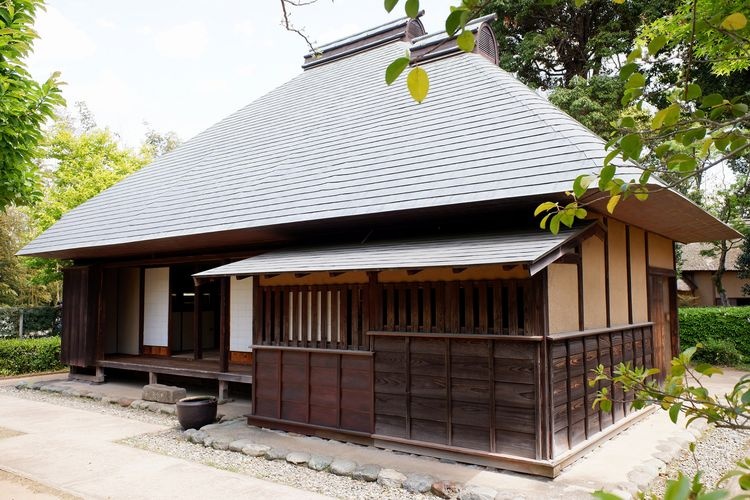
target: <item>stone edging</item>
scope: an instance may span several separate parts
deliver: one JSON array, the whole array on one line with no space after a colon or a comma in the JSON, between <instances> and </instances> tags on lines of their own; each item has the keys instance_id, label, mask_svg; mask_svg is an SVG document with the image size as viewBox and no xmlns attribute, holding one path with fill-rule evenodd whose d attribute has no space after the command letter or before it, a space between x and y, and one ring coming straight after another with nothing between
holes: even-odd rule
<instances>
[{"instance_id":1,"label":"stone edging","mask_svg":"<svg viewBox=\"0 0 750 500\"><path fill-rule=\"evenodd\" d=\"M226 450L269 460L283 460L296 466L307 467L316 471L349 477L355 480L374 482L386 487L401 488L412 493L430 493L441 498L465 500L494 500L498 495L498 491L488 487L473 485L464 485L457 482L437 479L429 475L421 473L404 474L398 471L382 467L376 464L360 464L345 458L320 455L288 450L255 443L247 439L232 441L216 439L209 435L208 431L226 425L223 423L206 425L199 430L189 429L183 432L182 436L189 442L218 450Z\"/></svg>"}]
</instances>

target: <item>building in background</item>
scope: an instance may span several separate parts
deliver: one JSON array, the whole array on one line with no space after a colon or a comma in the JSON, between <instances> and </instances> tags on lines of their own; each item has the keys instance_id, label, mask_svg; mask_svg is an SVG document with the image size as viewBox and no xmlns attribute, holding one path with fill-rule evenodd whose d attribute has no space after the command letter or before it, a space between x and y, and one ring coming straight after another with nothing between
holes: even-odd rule
<instances>
[{"instance_id":1,"label":"building in background","mask_svg":"<svg viewBox=\"0 0 750 500\"><path fill-rule=\"evenodd\" d=\"M705 307L720 305L719 294L714 283L714 276L719 266L719 257L718 252L712 252L712 244L696 242L684 245L681 251L681 277L677 282L680 305ZM750 280L739 278L738 273L737 262L742 250L740 242L735 239L735 246L728 251L725 266L726 270L721 280L730 306L739 306L750 305L750 297L744 295L742 289L743 285L750 285Z\"/></svg>"}]
</instances>

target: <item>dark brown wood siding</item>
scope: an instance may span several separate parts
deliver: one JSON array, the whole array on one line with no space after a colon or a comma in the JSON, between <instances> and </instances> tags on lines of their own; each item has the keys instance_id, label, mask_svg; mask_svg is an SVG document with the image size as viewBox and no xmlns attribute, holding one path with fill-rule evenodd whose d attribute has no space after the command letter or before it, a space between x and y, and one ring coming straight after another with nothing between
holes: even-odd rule
<instances>
[{"instance_id":1,"label":"dark brown wood siding","mask_svg":"<svg viewBox=\"0 0 750 500\"><path fill-rule=\"evenodd\" d=\"M513 341L510 337L494 338L487 336L472 339L470 335L444 336L401 335L390 333L374 333L375 389L375 435L531 458L540 458L537 425L540 417L538 398L540 391L537 376L541 341Z\"/></svg>"},{"instance_id":2,"label":"dark brown wood siding","mask_svg":"<svg viewBox=\"0 0 750 500\"><path fill-rule=\"evenodd\" d=\"M631 409L632 394L624 394L621 387L612 388L611 383L606 386L615 402L611 413L592 408L598 390L604 385L601 381L591 388L587 380L593 377L591 370L602 364L610 375L613 367L622 362L641 367L653 368L653 337L651 324L639 324L568 335L564 334L551 336L550 360L551 368L553 440L554 456L558 456L595 435L627 416Z\"/></svg>"},{"instance_id":3,"label":"dark brown wood siding","mask_svg":"<svg viewBox=\"0 0 750 500\"><path fill-rule=\"evenodd\" d=\"M97 336L99 312L99 293L101 272L98 268L90 266L79 266L63 269L63 300L61 361L65 364L78 367L86 367L95 365L97 349Z\"/></svg>"},{"instance_id":4,"label":"dark brown wood siding","mask_svg":"<svg viewBox=\"0 0 750 500\"><path fill-rule=\"evenodd\" d=\"M255 349L255 360L253 372L253 415L285 421L366 433L372 433L373 410L372 383L372 355L368 352L329 351L293 348L275 348L264 347Z\"/></svg>"}]
</instances>

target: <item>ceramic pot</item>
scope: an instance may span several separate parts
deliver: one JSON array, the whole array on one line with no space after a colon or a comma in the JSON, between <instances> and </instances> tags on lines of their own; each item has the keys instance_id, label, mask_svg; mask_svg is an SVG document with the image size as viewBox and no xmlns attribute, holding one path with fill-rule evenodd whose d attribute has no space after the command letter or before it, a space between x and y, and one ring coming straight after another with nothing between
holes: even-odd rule
<instances>
[{"instance_id":1,"label":"ceramic pot","mask_svg":"<svg viewBox=\"0 0 750 500\"><path fill-rule=\"evenodd\" d=\"M178 420L183 430L191 429L199 429L204 426L215 422L217 413L217 398L213 396L195 396L181 399L176 404L176 412Z\"/></svg>"}]
</instances>

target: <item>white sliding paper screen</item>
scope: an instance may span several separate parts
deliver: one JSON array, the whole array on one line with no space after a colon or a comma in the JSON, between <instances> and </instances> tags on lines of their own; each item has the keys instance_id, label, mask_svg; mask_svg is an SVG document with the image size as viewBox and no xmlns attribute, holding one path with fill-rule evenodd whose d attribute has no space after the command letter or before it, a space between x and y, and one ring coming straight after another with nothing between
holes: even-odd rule
<instances>
[{"instance_id":1,"label":"white sliding paper screen","mask_svg":"<svg viewBox=\"0 0 750 500\"><path fill-rule=\"evenodd\" d=\"M169 304L169 267L147 268L144 275L144 306L143 329L143 344L149 346L168 346Z\"/></svg>"},{"instance_id":2,"label":"white sliding paper screen","mask_svg":"<svg viewBox=\"0 0 750 500\"><path fill-rule=\"evenodd\" d=\"M247 352L252 351L252 343L253 313L252 309L253 299L253 277L238 280L236 277L232 277L230 284L230 350L238 352Z\"/></svg>"}]
</instances>

